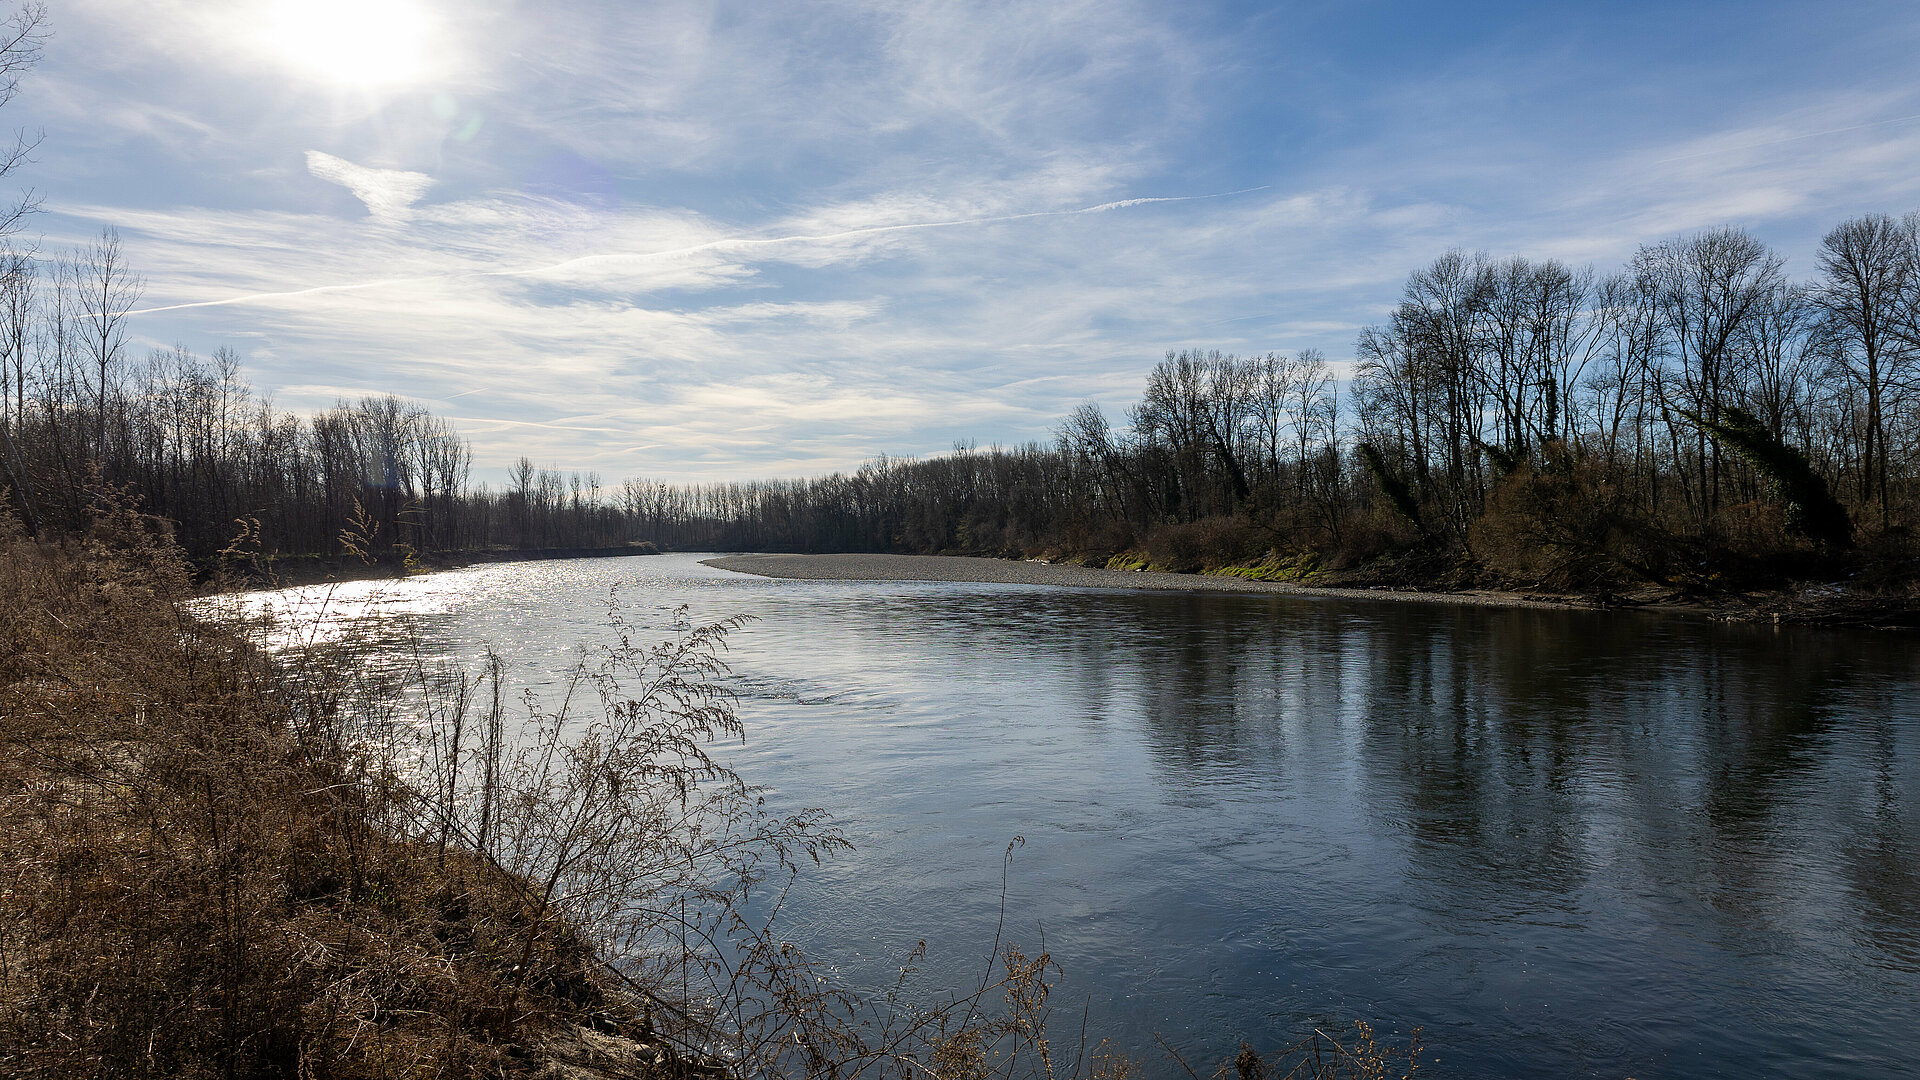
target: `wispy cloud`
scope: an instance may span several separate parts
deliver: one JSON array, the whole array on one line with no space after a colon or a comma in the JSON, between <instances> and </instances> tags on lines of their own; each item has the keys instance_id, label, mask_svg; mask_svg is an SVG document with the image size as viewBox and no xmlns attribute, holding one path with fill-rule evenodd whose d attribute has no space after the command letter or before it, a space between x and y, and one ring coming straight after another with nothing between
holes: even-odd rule
<instances>
[{"instance_id":1,"label":"wispy cloud","mask_svg":"<svg viewBox=\"0 0 1920 1080\"><path fill-rule=\"evenodd\" d=\"M322 86L250 46L245 0L71 0L46 62L7 120L48 129L34 185L49 194L48 248L116 224L149 286L134 332L148 345L240 345L256 383L286 408L322 408L338 395L395 391L455 415L476 438L482 475L520 455L605 473L712 479L854 467L863 456L1041 437L1080 399L1124 404L1165 347L1349 352L1356 328L1385 316L1407 272L1452 246L1609 264L1662 235L1725 223L1747 226L1796 255L1841 216L1920 205L1920 95L1906 90L1920 12L1853 13L1764 0L1731 26L1684 7L1661 9L1671 41L1714 39L1713 52L1662 50L1631 5L1516 10L1494 25L1395 0L1373 7L1361 34L1349 8L1095 0L929 4L898 0L829 0L801 5L660 0L644 10L593 0L439 2L436 82L374 92Z\"/></svg>"},{"instance_id":2,"label":"wispy cloud","mask_svg":"<svg viewBox=\"0 0 1920 1080\"><path fill-rule=\"evenodd\" d=\"M306 155L307 170L316 178L343 186L365 205L370 216L378 220L402 220L409 216L412 207L434 183L434 178L424 173L363 166L317 150L307 150Z\"/></svg>"},{"instance_id":3,"label":"wispy cloud","mask_svg":"<svg viewBox=\"0 0 1920 1080\"><path fill-rule=\"evenodd\" d=\"M871 225L825 233L765 237L732 236L665 250L604 252L523 268L381 278L361 282L312 286L136 309L128 314L139 315L366 290L452 279L456 277L491 278L561 277L593 267L611 268L617 275L620 265L681 258L712 252L744 254L764 249L825 244L920 230L945 229L1101 213L1147 205L1218 199L1265 189L1260 187L1207 195L1133 198L1068 210L1038 211L944 220ZM397 216L390 204L403 198L410 204L427 185L408 197L410 178L432 182L420 174L365 169L309 151L309 160L323 158L327 167L342 166L358 171L344 174L352 179L345 180L372 211L377 203L385 208L372 214L378 219ZM641 291L650 291L643 283L638 283Z\"/></svg>"}]
</instances>

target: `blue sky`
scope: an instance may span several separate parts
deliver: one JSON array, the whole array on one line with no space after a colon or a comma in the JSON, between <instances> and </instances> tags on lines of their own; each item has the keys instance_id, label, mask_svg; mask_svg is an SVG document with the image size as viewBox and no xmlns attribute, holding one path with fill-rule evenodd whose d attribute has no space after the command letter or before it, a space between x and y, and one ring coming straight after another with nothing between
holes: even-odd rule
<instances>
[{"instance_id":1,"label":"blue sky","mask_svg":"<svg viewBox=\"0 0 1920 1080\"><path fill-rule=\"evenodd\" d=\"M1920 8L1910 3L1300 3L508 2L504 0L64 0L45 57L4 120L46 132L35 162L16 176L46 198L32 229L50 251L114 225L146 286L135 348L233 346L278 406L305 411L373 391L418 399L471 436L483 479L519 455L566 468L694 481L822 473L873 457L1046 437L1060 416L1089 397L1118 411L1167 347L1248 352L1316 347L1344 361L1359 327L1384 317L1408 272L1451 247L1614 267L1640 243L1725 223L1753 229L1805 272L1821 233L1847 215L1920 209Z\"/></svg>"}]
</instances>

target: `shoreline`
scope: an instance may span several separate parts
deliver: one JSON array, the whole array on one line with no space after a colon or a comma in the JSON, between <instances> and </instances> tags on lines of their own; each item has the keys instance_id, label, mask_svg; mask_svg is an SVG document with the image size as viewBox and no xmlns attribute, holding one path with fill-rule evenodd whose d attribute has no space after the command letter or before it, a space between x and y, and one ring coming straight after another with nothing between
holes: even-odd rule
<instances>
[{"instance_id":1,"label":"shoreline","mask_svg":"<svg viewBox=\"0 0 1920 1080\"><path fill-rule=\"evenodd\" d=\"M705 566L764 577L801 580L894 581L941 581L1182 592L1239 593L1460 605L1499 608L1584 611L1649 610L1698 615L1706 610L1695 604L1607 604L1583 597L1488 589L1429 592L1405 589L1308 585L1225 576L1099 569L1073 565L969 556L936 556L881 554L736 554L701 560Z\"/></svg>"},{"instance_id":2,"label":"shoreline","mask_svg":"<svg viewBox=\"0 0 1920 1080\"><path fill-rule=\"evenodd\" d=\"M1234 593L1402 603L1442 604L1493 609L1652 613L1722 622L1902 631L1920 631L1920 602L1911 596L1849 590L1837 583L1699 597L1659 592L1605 597L1525 589L1417 587L1378 585L1307 584L1215 574L1113 569L984 555L917 555L882 553L728 553L701 560L702 565L760 577L795 580L903 581L1041 585L1074 588L1200 593ZM293 557L273 560L270 580L228 580L201 590L204 594L425 575L482 563L561 560L662 554L649 545L616 548L502 549L427 555L412 570L338 557Z\"/></svg>"},{"instance_id":3,"label":"shoreline","mask_svg":"<svg viewBox=\"0 0 1920 1080\"><path fill-rule=\"evenodd\" d=\"M1095 568L1073 564L1014 560L989 556L868 554L731 554L703 560L705 566L770 578L865 581L938 581L1050 585L1064 587L1210 593L1246 593L1300 597L1451 605L1506 609L1604 612L1641 612L1730 623L1790 625L1882 631L1920 632L1920 598L1901 592L1856 591L1841 584L1801 584L1777 589L1699 597L1652 591L1638 595L1601 597L1531 590L1484 588L1459 589L1305 584L1217 575Z\"/></svg>"},{"instance_id":4,"label":"shoreline","mask_svg":"<svg viewBox=\"0 0 1920 1080\"><path fill-rule=\"evenodd\" d=\"M258 563L197 568L204 589L211 583L213 593L296 587L357 581L405 578L489 563L609 558L660 554L654 547L633 545L614 547L565 548L512 548L423 553L409 569L387 558L371 562L344 555L279 555L263 557ZM215 575L226 573L225 580Z\"/></svg>"},{"instance_id":5,"label":"shoreline","mask_svg":"<svg viewBox=\"0 0 1920 1080\"><path fill-rule=\"evenodd\" d=\"M398 1060L441 1075L528 1073L584 1080L637 1076L717 1077L680 1028L655 1028L650 1002L592 949L593 926L542 900L541 880L510 868L447 815L411 809L426 785L388 783L418 763L394 756L400 742L365 751L387 764L358 772L351 731L390 720L388 694L356 700L345 654L313 655L295 665L262 650L248 628L181 607L196 595L187 564L165 537L129 530L111 541L65 546L26 540L0 520L0 720L8 721L0 778L16 806L0 817L0 908L9 997L0 1001L0 1061L64 1075L62 1063L121 1073L160 1060L169 1074L280 1074L385 1075ZM458 765L432 785L450 792L459 780ZM150 1008L163 1000L185 1003L174 1012Z\"/></svg>"}]
</instances>

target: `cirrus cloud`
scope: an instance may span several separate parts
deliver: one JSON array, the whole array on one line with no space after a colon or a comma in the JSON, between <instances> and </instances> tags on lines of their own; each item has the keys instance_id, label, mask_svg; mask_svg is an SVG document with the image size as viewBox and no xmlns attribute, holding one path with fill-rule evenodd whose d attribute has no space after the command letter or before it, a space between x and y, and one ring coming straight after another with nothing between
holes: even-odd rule
<instances>
[{"instance_id":1,"label":"cirrus cloud","mask_svg":"<svg viewBox=\"0 0 1920 1080\"><path fill-rule=\"evenodd\" d=\"M432 176L418 172L368 167L316 150L307 150L306 155L307 170L316 178L343 186L364 204L371 218L388 221L403 220L409 216L413 206L435 182Z\"/></svg>"}]
</instances>

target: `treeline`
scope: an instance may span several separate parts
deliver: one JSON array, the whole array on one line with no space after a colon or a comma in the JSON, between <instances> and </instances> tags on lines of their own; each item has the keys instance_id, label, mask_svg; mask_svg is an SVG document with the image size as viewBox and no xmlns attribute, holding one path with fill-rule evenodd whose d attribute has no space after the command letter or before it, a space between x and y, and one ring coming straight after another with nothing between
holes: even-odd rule
<instances>
[{"instance_id":1,"label":"treeline","mask_svg":"<svg viewBox=\"0 0 1920 1080\"><path fill-rule=\"evenodd\" d=\"M632 479L615 486L519 461L500 490L470 482L471 447L445 421L394 397L369 397L302 418L252 394L231 350L203 358L179 348L130 357L125 330L141 289L111 232L63 258L0 254L0 352L7 400L0 419L12 499L29 528L78 530L104 486L131 490L200 558L218 553L250 519L266 552L337 553L352 545L424 552L654 543L678 549L948 552L1130 558L1184 570L1306 553L1337 567L1409 550L1502 576L1584 585L1775 574L1863 547L1877 565L1905 565L1920 457L1920 218L1870 215L1842 223L1824 238L1812 276L1793 281L1781 256L1747 233L1723 228L1646 246L1610 275L1553 261L1448 253L1412 275L1388 320L1359 334L1352 369L1341 373L1316 351L1242 357L1193 349L1170 351L1149 376L1140 400L1115 419L1090 402L1062 420L1051 442L868 463L850 475L700 486Z\"/></svg>"},{"instance_id":2,"label":"treeline","mask_svg":"<svg viewBox=\"0 0 1920 1080\"><path fill-rule=\"evenodd\" d=\"M760 550L954 552L1000 554L1117 553L1172 526L1236 519L1291 533L1337 530L1349 508L1337 386L1331 367L1317 352L1242 358L1190 351L1169 353L1150 375L1143 400L1129 411L1127 429L1117 431L1095 404L1084 405L1062 421L1053 443L980 450L966 444L930 459L879 459L853 473L811 479L689 486L630 480L620 493L642 536L668 546Z\"/></svg>"},{"instance_id":3,"label":"treeline","mask_svg":"<svg viewBox=\"0 0 1920 1080\"><path fill-rule=\"evenodd\" d=\"M178 347L135 357L127 345L127 322L142 288L110 230L80 250L52 259L18 251L0 253L0 346L5 402L0 409L0 441L12 503L28 529L62 535L82 530L106 487L130 491L148 512L171 521L182 548L201 560L217 554L257 522L252 542L267 552L338 554L350 543L381 553L463 551L495 547L580 547L618 545L631 537L631 526L593 477L538 468L522 460L504 491L471 485L471 445L444 420L393 396L368 397L305 416L280 410L251 391L236 353L224 348L205 358Z\"/></svg>"},{"instance_id":4,"label":"treeline","mask_svg":"<svg viewBox=\"0 0 1920 1080\"><path fill-rule=\"evenodd\" d=\"M1413 275L1389 324L1365 332L1357 343L1359 432L1409 474L1418 496L1450 533L1465 536L1498 479L1522 469L1577 464L1626 512L1703 536L1734 525L1722 511L1751 503L1787 480L1767 458L1791 450L1827 484L1843 489L1870 529L1886 531L1909 512L1920 416L1914 411L1914 361L1920 337L1920 254L1916 250L1916 220L1871 216L1847 222L1825 236L1813 280L1790 282L1782 258L1748 234L1724 228L1641 248L1622 272L1601 279L1554 262L1494 261L1451 254ZM1823 538L1842 546L1853 539L1844 527Z\"/></svg>"},{"instance_id":5,"label":"treeline","mask_svg":"<svg viewBox=\"0 0 1920 1080\"><path fill-rule=\"evenodd\" d=\"M1791 280L1782 257L1751 235L1725 227L1645 246L1611 275L1544 260L1449 253L1411 275L1389 319L1360 333L1346 386L1317 352L1243 357L1191 350L1168 353L1118 427L1092 403L1062 420L1053 443L870 465L850 476L710 488L631 483L622 493L643 534L665 544L758 549L956 551L1137 557L1184 570L1310 552L1327 563L1353 565L1390 552L1424 552L1421 574L1437 567L1582 587L1756 581L1849 565L1909 578L1920 445L1920 217L1871 215L1844 222L1824 237L1812 277Z\"/></svg>"}]
</instances>

